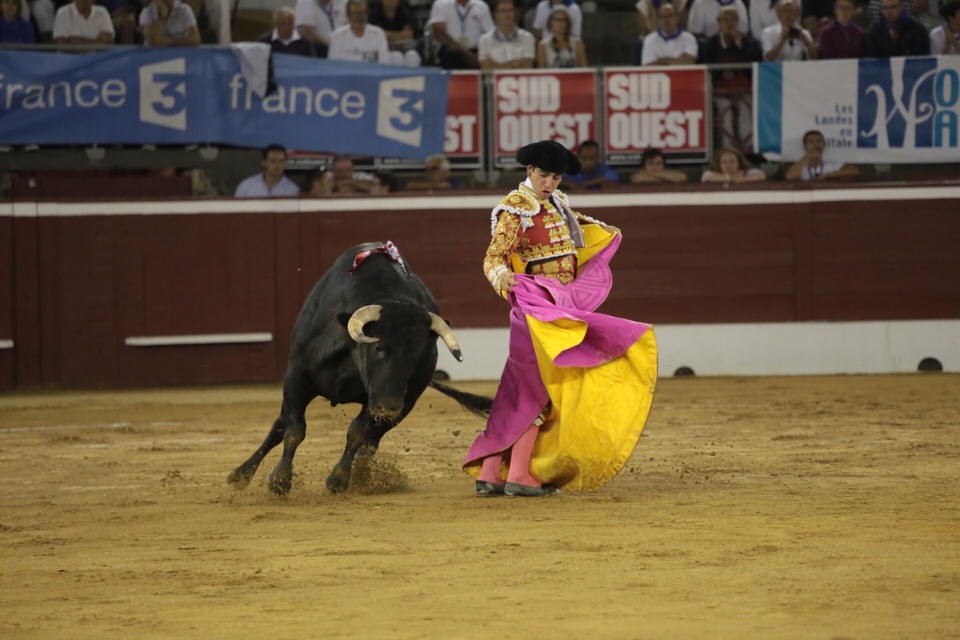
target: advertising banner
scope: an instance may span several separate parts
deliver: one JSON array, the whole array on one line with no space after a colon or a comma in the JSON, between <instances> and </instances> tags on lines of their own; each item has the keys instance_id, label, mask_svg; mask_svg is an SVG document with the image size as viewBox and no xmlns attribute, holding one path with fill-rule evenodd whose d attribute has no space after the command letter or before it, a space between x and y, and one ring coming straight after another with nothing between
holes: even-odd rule
<instances>
[{"instance_id":1,"label":"advertising banner","mask_svg":"<svg viewBox=\"0 0 960 640\"><path fill-rule=\"evenodd\" d=\"M611 165L639 164L642 153L649 148L658 148L671 157L694 161L706 161L708 153L706 69L702 67L654 68L630 68L604 68L604 119L606 133L604 143L605 162Z\"/></svg>"},{"instance_id":2,"label":"advertising banner","mask_svg":"<svg viewBox=\"0 0 960 640\"><path fill-rule=\"evenodd\" d=\"M928 163L957 162L960 157L960 56L823 61L807 66L802 62L758 64L754 74L754 114L759 152L772 159L795 161L803 157L802 137L806 131L817 130L823 134L827 144L825 158L848 163Z\"/></svg>"},{"instance_id":3,"label":"advertising banner","mask_svg":"<svg viewBox=\"0 0 960 640\"><path fill-rule=\"evenodd\" d=\"M274 90L262 98L253 88L267 85L268 69L242 65L232 50L201 48L140 48L77 55L0 50L0 145L144 144L223 144L259 148L275 142L301 151L323 151L373 156L385 155L420 159L443 150L447 76L437 69L404 67L324 60L290 55L272 55Z\"/></svg>"},{"instance_id":4,"label":"advertising banner","mask_svg":"<svg viewBox=\"0 0 960 640\"><path fill-rule=\"evenodd\" d=\"M495 72L493 79L494 131L495 166L500 167L516 167L515 153L526 144L546 139L554 140L575 151L582 141L597 138L597 111L596 76L594 70L555 70L550 71L533 71Z\"/></svg>"}]
</instances>

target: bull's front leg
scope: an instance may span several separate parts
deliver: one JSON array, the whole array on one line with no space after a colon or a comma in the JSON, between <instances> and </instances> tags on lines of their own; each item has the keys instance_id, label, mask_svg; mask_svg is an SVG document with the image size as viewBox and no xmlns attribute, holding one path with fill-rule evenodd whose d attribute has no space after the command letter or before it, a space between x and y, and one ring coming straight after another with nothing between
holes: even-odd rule
<instances>
[{"instance_id":1,"label":"bull's front leg","mask_svg":"<svg viewBox=\"0 0 960 640\"><path fill-rule=\"evenodd\" d=\"M359 454L372 456L376 451L378 441L369 443L368 433L374 423L374 419L370 414L365 403L358 415L351 423L347 431L346 444L343 455L326 480L327 489L334 493L345 492L349 487L352 467L355 456Z\"/></svg>"},{"instance_id":2,"label":"bull's front leg","mask_svg":"<svg viewBox=\"0 0 960 640\"><path fill-rule=\"evenodd\" d=\"M227 480L237 489L243 489L247 487L265 456L282 441L286 427L286 422L283 413L276 419L265 440L252 456L230 473Z\"/></svg>"},{"instance_id":3,"label":"bull's front leg","mask_svg":"<svg viewBox=\"0 0 960 640\"><path fill-rule=\"evenodd\" d=\"M290 491L292 484L293 459L297 449L305 438L306 423L304 413L300 412L287 417L285 430L283 434L283 452L280 460L269 477L268 485L271 490L278 495L285 495Z\"/></svg>"}]
</instances>

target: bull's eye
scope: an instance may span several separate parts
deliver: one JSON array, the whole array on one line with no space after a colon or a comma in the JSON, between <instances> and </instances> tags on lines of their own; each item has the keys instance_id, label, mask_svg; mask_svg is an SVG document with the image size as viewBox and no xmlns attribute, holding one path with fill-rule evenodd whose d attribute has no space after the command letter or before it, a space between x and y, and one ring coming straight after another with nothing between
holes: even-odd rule
<instances>
[{"instance_id":1,"label":"bull's eye","mask_svg":"<svg viewBox=\"0 0 960 640\"><path fill-rule=\"evenodd\" d=\"M383 352L383 349L381 345L377 343L377 344L374 345L374 348L378 354Z\"/></svg>"}]
</instances>

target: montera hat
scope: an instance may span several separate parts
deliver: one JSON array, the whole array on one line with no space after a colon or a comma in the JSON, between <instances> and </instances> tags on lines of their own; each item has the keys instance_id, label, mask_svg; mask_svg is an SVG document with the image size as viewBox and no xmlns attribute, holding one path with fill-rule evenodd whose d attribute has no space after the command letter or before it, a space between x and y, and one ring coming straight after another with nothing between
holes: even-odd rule
<instances>
[{"instance_id":1,"label":"montera hat","mask_svg":"<svg viewBox=\"0 0 960 640\"><path fill-rule=\"evenodd\" d=\"M551 140L543 140L523 146L517 153L516 158L517 162L524 166L533 166L549 173L576 175L581 172L581 164L577 156L558 142Z\"/></svg>"}]
</instances>

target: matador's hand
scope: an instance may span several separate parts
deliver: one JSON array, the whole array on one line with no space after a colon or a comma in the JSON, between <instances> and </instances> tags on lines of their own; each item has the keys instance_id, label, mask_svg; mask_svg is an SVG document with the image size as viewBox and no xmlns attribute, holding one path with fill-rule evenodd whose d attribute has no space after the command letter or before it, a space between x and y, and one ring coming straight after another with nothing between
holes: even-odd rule
<instances>
[{"instance_id":1,"label":"matador's hand","mask_svg":"<svg viewBox=\"0 0 960 640\"><path fill-rule=\"evenodd\" d=\"M506 271L498 275L497 284L497 288L501 291L509 293L513 291L513 288L516 284L516 280L513 273Z\"/></svg>"}]
</instances>

